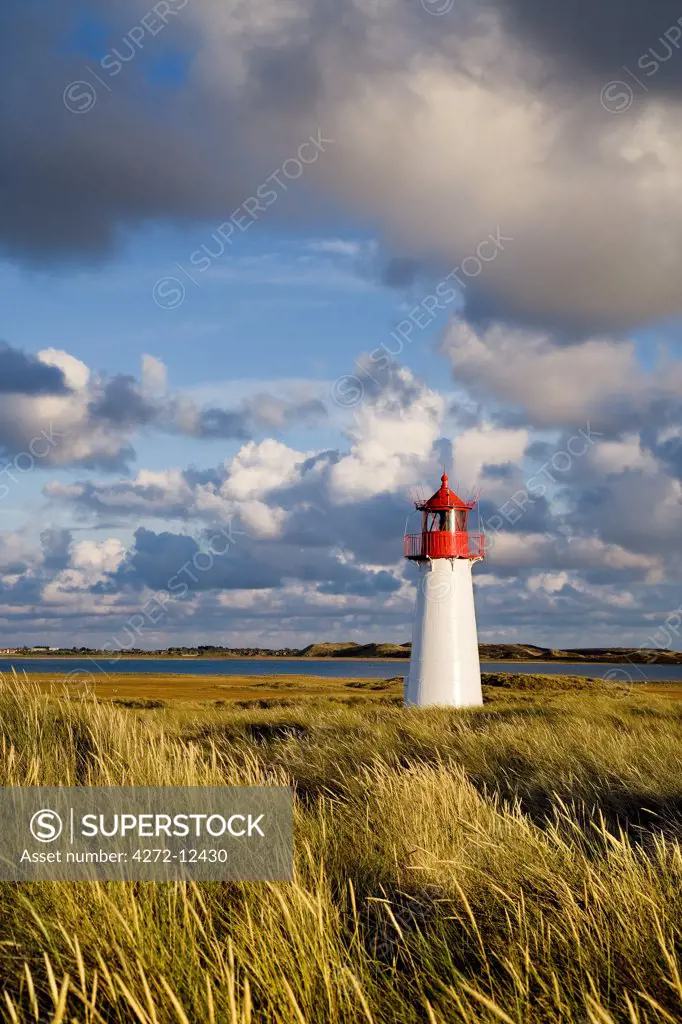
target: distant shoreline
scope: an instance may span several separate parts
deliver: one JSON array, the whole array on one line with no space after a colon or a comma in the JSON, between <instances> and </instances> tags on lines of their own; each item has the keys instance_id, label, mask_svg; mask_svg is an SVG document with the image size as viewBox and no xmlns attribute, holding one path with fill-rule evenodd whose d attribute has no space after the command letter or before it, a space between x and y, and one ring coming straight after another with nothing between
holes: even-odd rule
<instances>
[{"instance_id":1,"label":"distant shoreline","mask_svg":"<svg viewBox=\"0 0 682 1024\"><path fill-rule=\"evenodd\" d=\"M388 656L366 657L313 657L268 655L246 656L196 656L168 655L132 655L122 654L113 656L108 652L102 655L0 655L0 660L62 661L95 661L99 662L133 660L193 662L214 661L236 662L241 661L290 661L304 664L310 662L374 662L409 663L409 657L392 657ZM507 660L520 662L524 659L480 659L484 660Z\"/></svg>"},{"instance_id":2,"label":"distant shoreline","mask_svg":"<svg viewBox=\"0 0 682 1024\"><path fill-rule=\"evenodd\" d=\"M83 652L73 648L21 650L3 656L18 666L25 661L88 661L103 664L107 669L129 660L160 662L224 662L226 666L248 661L264 663L285 661L302 665L312 662L409 664L411 645L386 642L357 643L324 641L309 644L301 648L285 647L274 649L246 645L234 648L207 644L161 649L157 651L129 648L125 650L87 650ZM482 643L478 644L481 663L513 665L633 665L682 666L682 651L619 647L556 648L524 643Z\"/></svg>"},{"instance_id":3,"label":"distant shoreline","mask_svg":"<svg viewBox=\"0 0 682 1024\"><path fill-rule=\"evenodd\" d=\"M100 655L34 655L30 654L14 655L0 655L0 660L63 661L91 661L99 663L116 663L129 660L192 662L219 661L231 662L246 661L288 661L300 663L332 662L336 663L383 662L390 664L409 664L409 656L401 657L382 656L368 657L337 657L321 656L317 657L268 655L238 656L223 655L197 656L142 654L131 655L121 654L112 658L110 652ZM577 666L590 664L607 666L638 665L682 665L682 652L671 652L678 655L677 659L648 660L635 661L624 655L620 660L616 657L605 660L587 656L578 660L567 658L539 659L524 657L480 657L481 664L540 665L564 664L570 666Z\"/></svg>"}]
</instances>

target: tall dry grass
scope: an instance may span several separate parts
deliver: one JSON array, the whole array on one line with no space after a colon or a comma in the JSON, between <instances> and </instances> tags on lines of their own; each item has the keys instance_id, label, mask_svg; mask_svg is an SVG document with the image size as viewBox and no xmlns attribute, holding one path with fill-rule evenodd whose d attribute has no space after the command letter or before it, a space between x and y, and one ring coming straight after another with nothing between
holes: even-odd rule
<instances>
[{"instance_id":1,"label":"tall dry grass","mask_svg":"<svg viewBox=\"0 0 682 1024\"><path fill-rule=\"evenodd\" d=\"M682 896L682 705L632 695L618 701L604 692L510 694L490 706L472 711L408 710L387 705L308 702L277 708L212 708L190 715L169 709L135 711L83 700L48 698L9 680L0 689L1 784L168 784L292 783L296 789L296 872L294 884L8 883L0 885L0 970L3 1020L11 1021L254 1024L514 1022L650 1023L682 1021L680 952Z\"/></svg>"}]
</instances>

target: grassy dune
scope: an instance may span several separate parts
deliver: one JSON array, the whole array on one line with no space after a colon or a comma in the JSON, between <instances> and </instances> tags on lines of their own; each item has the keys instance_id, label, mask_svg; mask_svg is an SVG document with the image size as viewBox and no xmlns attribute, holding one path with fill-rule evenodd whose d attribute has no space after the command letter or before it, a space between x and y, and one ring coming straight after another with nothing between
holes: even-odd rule
<instances>
[{"instance_id":1,"label":"grassy dune","mask_svg":"<svg viewBox=\"0 0 682 1024\"><path fill-rule=\"evenodd\" d=\"M293 783L296 789L296 876L294 884L0 884L0 983L5 1021L100 1022L274 1024L449 1024L453 1022L644 1024L682 1020L680 964L682 893L682 704L640 691L611 689L599 683L500 677L486 691L487 707L468 711L406 710L391 703L398 693L368 689L375 680L363 680L330 696L278 690L283 703L269 707L253 688L250 700L140 708L100 702L91 695L47 696L35 686L8 679L0 690L1 784L166 784Z\"/></svg>"}]
</instances>

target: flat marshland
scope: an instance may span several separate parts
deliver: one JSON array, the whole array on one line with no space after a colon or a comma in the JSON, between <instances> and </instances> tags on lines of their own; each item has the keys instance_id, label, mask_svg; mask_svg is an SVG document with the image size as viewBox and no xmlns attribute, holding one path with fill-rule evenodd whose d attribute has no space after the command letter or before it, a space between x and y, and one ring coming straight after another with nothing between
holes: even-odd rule
<instances>
[{"instance_id":1,"label":"flat marshland","mask_svg":"<svg viewBox=\"0 0 682 1024\"><path fill-rule=\"evenodd\" d=\"M324 692L308 679L251 679L209 697L193 689L180 698L169 681L161 692L77 692L46 679L5 679L0 689L1 785L170 785L291 784L295 789L295 879L293 883L3 883L0 887L0 1015L10 1022L139 1022L143 1024L356 1024L510 1022L514 1024L650 1024L682 1020L682 706L671 687L610 688L607 684L564 677L499 676L487 681L484 708L459 711L400 708L397 681L326 679Z\"/></svg>"}]
</instances>

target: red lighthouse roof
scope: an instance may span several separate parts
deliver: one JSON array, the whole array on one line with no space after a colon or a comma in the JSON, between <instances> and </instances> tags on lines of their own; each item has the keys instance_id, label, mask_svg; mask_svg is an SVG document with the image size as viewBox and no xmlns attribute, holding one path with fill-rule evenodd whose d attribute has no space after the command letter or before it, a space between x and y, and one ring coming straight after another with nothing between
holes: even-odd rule
<instances>
[{"instance_id":1,"label":"red lighthouse roof","mask_svg":"<svg viewBox=\"0 0 682 1024\"><path fill-rule=\"evenodd\" d=\"M417 510L434 511L438 511L452 509L469 510L473 508L476 503L475 501L467 502L463 501L455 492L451 490L448 484L448 477L445 472L441 478L441 485L438 491L433 494L426 502L416 503Z\"/></svg>"}]
</instances>

